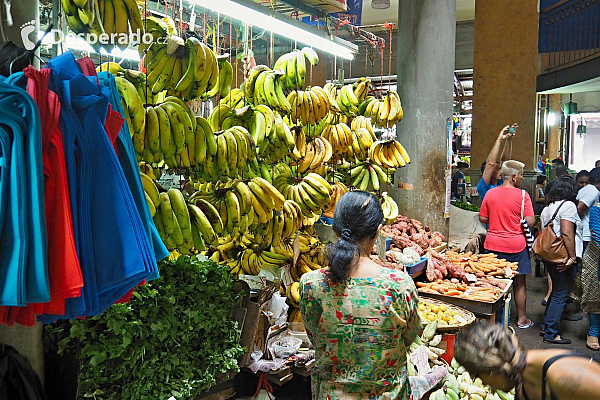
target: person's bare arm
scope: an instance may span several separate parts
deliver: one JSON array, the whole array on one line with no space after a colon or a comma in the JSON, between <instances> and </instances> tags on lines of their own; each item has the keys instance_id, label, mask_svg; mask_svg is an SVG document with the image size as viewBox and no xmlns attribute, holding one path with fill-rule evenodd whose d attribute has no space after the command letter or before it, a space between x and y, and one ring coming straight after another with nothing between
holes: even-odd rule
<instances>
[{"instance_id":1,"label":"person's bare arm","mask_svg":"<svg viewBox=\"0 0 600 400\"><path fill-rule=\"evenodd\" d=\"M535 216L526 216L524 217L526 221L530 228L532 228L535 224Z\"/></svg>"},{"instance_id":2,"label":"person's bare arm","mask_svg":"<svg viewBox=\"0 0 600 400\"><path fill-rule=\"evenodd\" d=\"M489 220L489 217L486 217L479 215L479 218L480 222L484 224L488 224Z\"/></svg>"},{"instance_id":3,"label":"person's bare arm","mask_svg":"<svg viewBox=\"0 0 600 400\"><path fill-rule=\"evenodd\" d=\"M535 193L535 202L538 203L543 203L545 200L545 196L541 196L541 190L540 188L536 186Z\"/></svg>"},{"instance_id":4,"label":"person's bare arm","mask_svg":"<svg viewBox=\"0 0 600 400\"><path fill-rule=\"evenodd\" d=\"M574 260L576 259L575 234L575 223L565 219L561 219L560 223L561 225L561 236L568 254L571 259ZM562 272L567 269L575 263L570 263L563 266L557 266L557 269Z\"/></svg>"},{"instance_id":5,"label":"person's bare arm","mask_svg":"<svg viewBox=\"0 0 600 400\"><path fill-rule=\"evenodd\" d=\"M510 159L511 159L512 153L512 142L514 134L509 134L505 142L500 163L501 163ZM517 123L510 125L515 128L515 133L518 126L518 124Z\"/></svg>"},{"instance_id":6,"label":"person's bare arm","mask_svg":"<svg viewBox=\"0 0 600 400\"><path fill-rule=\"evenodd\" d=\"M586 358L574 357L570 357L560 359L551 365L548 371L548 382L552 392L556 395L559 400L584 399L589 400L600 400L600 365L596 362Z\"/></svg>"},{"instance_id":7,"label":"person's bare arm","mask_svg":"<svg viewBox=\"0 0 600 400\"><path fill-rule=\"evenodd\" d=\"M506 139L513 135L508 133L509 124L502 129L497 138L486 160L486 165L482 177L487 186L488 184L489 186L491 178L495 172L497 167L496 163L499 161L499 157L501 153L501 149Z\"/></svg>"},{"instance_id":8,"label":"person's bare arm","mask_svg":"<svg viewBox=\"0 0 600 400\"><path fill-rule=\"evenodd\" d=\"M580 217L581 218L583 218L583 215L587 212L588 208L588 207L583 201L579 201L577 206L577 210Z\"/></svg>"}]
</instances>

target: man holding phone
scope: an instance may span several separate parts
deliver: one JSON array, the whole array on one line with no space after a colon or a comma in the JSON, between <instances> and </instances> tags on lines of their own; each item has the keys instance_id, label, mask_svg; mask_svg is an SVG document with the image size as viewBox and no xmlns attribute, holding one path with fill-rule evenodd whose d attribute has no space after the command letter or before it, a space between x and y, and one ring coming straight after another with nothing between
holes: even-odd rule
<instances>
[{"instance_id":1,"label":"man holding phone","mask_svg":"<svg viewBox=\"0 0 600 400\"><path fill-rule=\"evenodd\" d=\"M518 124L514 123L514 124L505 126L499 134L497 139L486 160L481 167L482 177L477 186L477 190L480 196L482 201L489 190L495 187L502 185L501 164L505 161L511 158L512 150L512 139L515 135Z\"/></svg>"}]
</instances>

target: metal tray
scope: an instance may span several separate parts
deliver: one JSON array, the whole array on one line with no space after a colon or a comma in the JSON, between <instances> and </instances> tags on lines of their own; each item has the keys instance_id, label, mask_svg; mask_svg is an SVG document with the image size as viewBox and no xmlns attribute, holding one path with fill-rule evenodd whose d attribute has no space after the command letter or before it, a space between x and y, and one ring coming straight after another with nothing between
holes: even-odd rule
<instances>
[{"instance_id":1,"label":"metal tray","mask_svg":"<svg viewBox=\"0 0 600 400\"><path fill-rule=\"evenodd\" d=\"M512 285L512 280L508 279L496 279L505 283L506 283L506 288L495 302L485 302L450 296L439 294L427 293L419 291L419 296L428 297L440 300L463 308L479 315L492 315L503 306L504 300Z\"/></svg>"}]
</instances>

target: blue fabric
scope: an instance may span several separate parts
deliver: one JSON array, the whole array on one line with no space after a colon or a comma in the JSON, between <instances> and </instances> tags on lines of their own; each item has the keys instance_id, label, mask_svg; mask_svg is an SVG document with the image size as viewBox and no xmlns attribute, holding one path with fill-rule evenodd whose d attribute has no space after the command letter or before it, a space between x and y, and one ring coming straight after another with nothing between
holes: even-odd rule
<instances>
[{"instance_id":1,"label":"blue fabric","mask_svg":"<svg viewBox=\"0 0 600 400\"><path fill-rule=\"evenodd\" d=\"M119 160L132 193L138 211L142 219L147 236L153 249L156 261L168 257L169 252L161 240L151 215L145 196L135 152L127 124L126 120L117 137L117 151ZM114 111L118 112L124 117L124 111L122 108L121 101L115 81L114 75L107 72L102 72L98 74L101 85L108 87L110 91L110 102ZM157 279L159 276L156 268L156 273L151 275L148 279Z\"/></svg>"},{"instance_id":2,"label":"blue fabric","mask_svg":"<svg viewBox=\"0 0 600 400\"><path fill-rule=\"evenodd\" d=\"M50 300L47 266L47 255L46 226L44 210L43 171L41 148L41 134L40 119L37 106L32 98L22 89L9 83L19 79L20 74L0 82L0 130L2 154L2 170L0 186L3 192L0 198L1 205L0 222L0 287L0 304L10 306L23 306L29 302L46 302Z\"/></svg>"},{"instance_id":3,"label":"blue fabric","mask_svg":"<svg viewBox=\"0 0 600 400\"><path fill-rule=\"evenodd\" d=\"M123 164L117 157L104 127L105 119L111 97L111 88L97 85L95 77L85 77L71 53L66 53L49 61L49 66L52 70L50 88L58 94L61 104L61 124L65 149L77 249L85 284L82 298L67 299L67 310L65 316L44 315L37 319L47 323L62 317L92 316L102 312L142 281L158 276L155 253L149 238L148 224L144 224L124 171ZM129 157L126 144L123 151ZM157 246L160 255L163 250Z\"/></svg>"},{"instance_id":4,"label":"blue fabric","mask_svg":"<svg viewBox=\"0 0 600 400\"><path fill-rule=\"evenodd\" d=\"M477 186L477 191L480 196L482 202L484 198L486 193L491 189L502 185L503 184L503 180L501 179L496 185L489 183L491 184L486 184L482 177L479 182Z\"/></svg>"},{"instance_id":5,"label":"blue fabric","mask_svg":"<svg viewBox=\"0 0 600 400\"><path fill-rule=\"evenodd\" d=\"M591 336L598 338L600 335L600 314L598 314L588 313L589 317L589 322L588 335Z\"/></svg>"},{"instance_id":6,"label":"blue fabric","mask_svg":"<svg viewBox=\"0 0 600 400\"><path fill-rule=\"evenodd\" d=\"M552 291L549 297L543 319L542 329L545 333L543 338L553 340L559 334L561 317L571 288L574 282L576 269L572 267L563 272L559 272L555 264L544 262L545 267L550 275L552 282Z\"/></svg>"}]
</instances>

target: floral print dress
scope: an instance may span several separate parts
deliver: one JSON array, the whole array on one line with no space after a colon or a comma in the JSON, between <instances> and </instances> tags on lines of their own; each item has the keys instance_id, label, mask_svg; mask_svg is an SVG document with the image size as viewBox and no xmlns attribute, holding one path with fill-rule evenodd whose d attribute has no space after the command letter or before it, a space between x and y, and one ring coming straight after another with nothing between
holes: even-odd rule
<instances>
[{"instance_id":1,"label":"floral print dress","mask_svg":"<svg viewBox=\"0 0 600 400\"><path fill-rule=\"evenodd\" d=\"M325 269L317 270L304 274L301 279L301 294L300 309L306 330L316 350L316 362L315 373L312 377L312 400L328 400L351 399L355 400L378 399L412 399L407 370L406 349L419 333L421 326L417 311L418 298L413 280L403 272L385 268L377 276L370 278L348 278L338 284L332 283L328 280Z\"/></svg>"}]
</instances>

